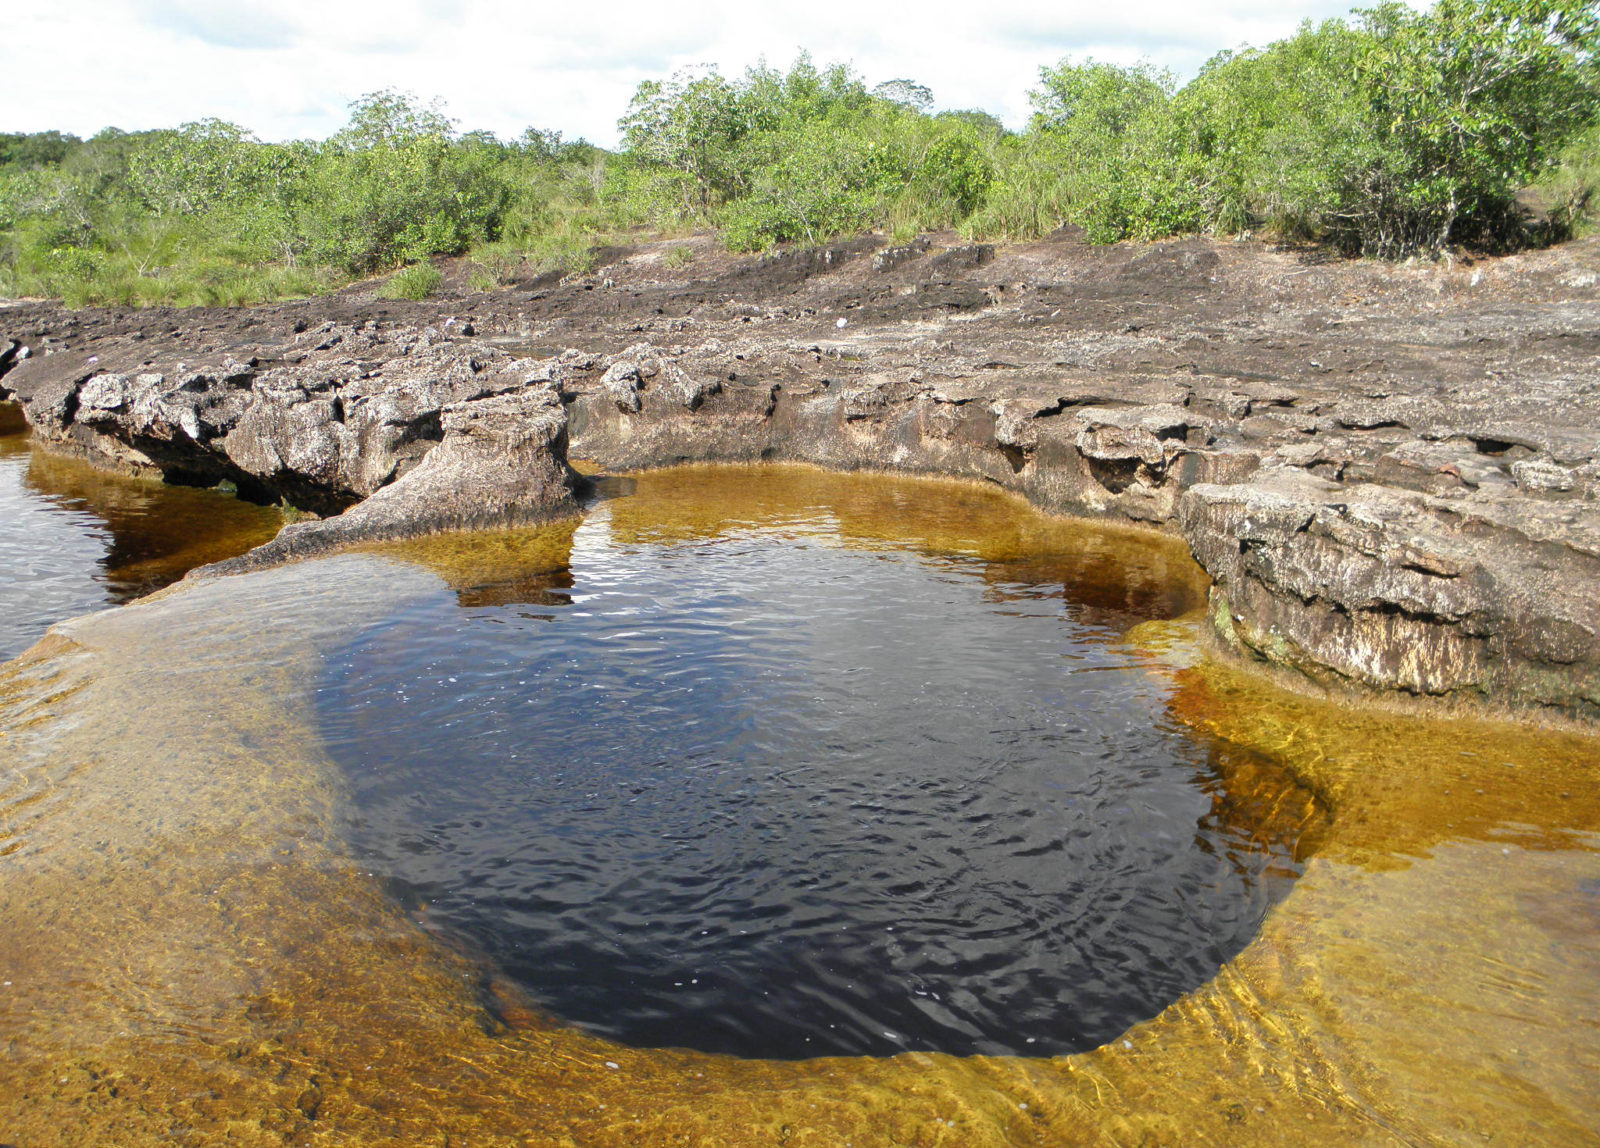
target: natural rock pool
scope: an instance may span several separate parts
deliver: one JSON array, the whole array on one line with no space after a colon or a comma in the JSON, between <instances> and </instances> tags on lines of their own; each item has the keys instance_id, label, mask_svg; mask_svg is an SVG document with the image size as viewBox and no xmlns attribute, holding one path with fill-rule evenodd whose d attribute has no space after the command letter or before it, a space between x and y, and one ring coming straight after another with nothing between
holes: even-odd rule
<instances>
[{"instance_id":1,"label":"natural rock pool","mask_svg":"<svg viewBox=\"0 0 1600 1148\"><path fill-rule=\"evenodd\" d=\"M890 1144L1590 1144L1600 1132L1600 803L1594 738L1477 720L1422 721L1289 695L1202 655L1192 614L1203 586L1181 546L1153 535L1049 518L984 487L780 468L696 468L646 475L595 505L581 524L399 544L176 589L67 624L0 674L0 1142L20 1144ZM689 1046L804 1059L716 1055Z\"/></svg>"},{"instance_id":2,"label":"natural rock pool","mask_svg":"<svg viewBox=\"0 0 1600 1148\"><path fill-rule=\"evenodd\" d=\"M554 1014L629 1044L773 1057L905 1052L1057 1054L1102 1044L1204 982L1247 943L1297 870L1301 833L1320 819L1314 800L1281 771L1249 804L1228 801L1221 757L1244 753L1196 736L1164 713L1165 690L1121 639L1134 624L1183 614L1202 604L1193 579L1157 582L1133 561L1085 561L1084 545L1065 529L1028 556L981 556L994 499L982 491L940 490L936 509L919 505L919 490L802 470L689 470L629 481L632 493L600 504L574 533L568 563L536 580L508 570L509 586L446 591L407 607L331 658L318 697L323 738L352 780L356 853L440 929L469 940Z\"/></svg>"}]
</instances>

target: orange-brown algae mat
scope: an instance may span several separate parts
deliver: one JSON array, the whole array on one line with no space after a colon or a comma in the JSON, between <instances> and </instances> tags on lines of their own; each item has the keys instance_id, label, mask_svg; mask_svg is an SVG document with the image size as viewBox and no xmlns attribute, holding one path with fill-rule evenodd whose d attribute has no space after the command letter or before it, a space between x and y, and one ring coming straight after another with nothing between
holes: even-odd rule
<instances>
[{"instance_id":1,"label":"orange-brown algae mat","mask_svg":"<svg viewBox=\"0 0 1600 1148\"><path fill-rule=\"evenodd\" d=\"M1595 1144L1600 1138L1600 741L1487 721L1400 718L1284 693L1197 653L1194 619L1140 626L1125 642L1170 689L1170 712L1222 746L1227 799L1271 822L1284 769L1316 793L1327 813L1304 873L1249 946L1212 981L1102 1049L1058 1059L901 1057L775 1062L622 1047L545 1020L512 988L400 910L343 847L346 786L317 740L313 692L325 654L420 596L493 584L496 566L559 567L573 528L434 542L174 588L153 599L65 624L0 677L0 1145L55 1145L906 1145ZM963 508L918 517L918 483L898 505L865 495L838 516L844 540L883 534L1008 562L1069 541L1083 555L1119 554L1179 595L1192 595L1194 571L1167 541L1042 517L1000 494L942 484ZM612 506L617 530L713 530L737 508L681 510L694 485L716 486L699 471L641 478L637 494ZM885 479L828 477L834 500ZM808 498L823 479L794 479Z\"/></svg>"}]
</instances>

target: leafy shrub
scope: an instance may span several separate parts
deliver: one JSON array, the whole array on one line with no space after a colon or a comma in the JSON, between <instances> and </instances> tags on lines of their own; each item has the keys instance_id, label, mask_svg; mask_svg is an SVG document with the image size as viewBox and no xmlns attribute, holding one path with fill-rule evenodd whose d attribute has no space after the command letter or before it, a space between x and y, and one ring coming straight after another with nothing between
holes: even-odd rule
<instances>
[{"instance_id":1,"label":"leafy shrub","mask_svg":"<svg viewBox=\"0 0 1600 1148\"><path fill-rule=\"evenodd\" d=\"M1579 0L1441 0L1425 14L1392 2L1356 14L1355 22L1331 21L1263 49L1221 53L1182 89L1147 66L1124 68L1089 61L1042 69L1032 134L1053 141L1011 156L978 220L1010 231L1026 221L1029 195L1048 201L1061 220L1080 223L1096 242L1206 230L1233 233L1258 230L1331 241L1352 253L1394 257L1438 251L1453 242L1500 249L1524 241L1513 200L1518 188L1549 170L1566 141L1595 121L1600 104L1594 58L1600 43L1600 12ZM1059 180L1029 169L1053 157L1059 165Z\"/></svg>"},{"instance_id":2,"label":"leafy shrub","mask_svg":"<svg viewBox=\"0 0 1600 1148\"><path fill-rule=\"evenodd\" d=\"M358 273L435 254L462 254L474 241L493 239L510 194L490 148L455 143L450 122L437 110L391 92L380 92L356 102L350 124L330 141L311 173L311 198L320 206L312 222L312 247L320 259Z\"/></svg>"},{"instance_id":3,"label":"leafy shrub","mask_svg":"<svg viewBox=\"0 0 1600 1148\"><path fill-rule=\"evenodd\" d=\"M817 66L803 54L786 71L761 65L731 79L705 68L642 84L620 120L625 147L616 154L533 127L509 142L486 132L461 133L439 107L387 90L354 101L348 125L325 142L264 143L240 126L212 119L154 132L0 134L0 290L91 303L245 302L313 291L431 257L477 252L472 284L487 291L524 271L586 273L603 238L644 227L666 237L717 226L727 247L745 252L875 229L902 243L918 233L954 227L972 238L1022 239L1076 223L1095 243L1187 233L1258 234L1330 243L1350 253L1395 258L1463 244L1496 251L1592 226L1600 204L1600 9L1590 0L1439 0L1425 13L1389 0L1262 47L1219 53L1185 86L1155 66L1066 60L1041 69L1028 130L1014 135L984 111L933 112L933 92L908 78L869 87L848 65ZM1515 196L1532 182L1550 206L1550 222L1529 231Z\"/></svg>"}]
</instances>

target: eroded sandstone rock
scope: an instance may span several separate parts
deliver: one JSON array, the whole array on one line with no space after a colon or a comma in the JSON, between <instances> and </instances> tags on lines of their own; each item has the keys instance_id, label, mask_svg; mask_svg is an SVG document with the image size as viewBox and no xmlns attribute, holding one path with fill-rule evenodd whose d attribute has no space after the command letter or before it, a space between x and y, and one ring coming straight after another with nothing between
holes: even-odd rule
<instances>
[{"instance_id":1,"label":"eroded sandstone rock","mask_svg":"<svg viewBox=\"0 0 1600 1148\"><path fill-rule=\"evenodd\" d=\"M237 558L195 571L201 576L243 572L360 543L455 530L479 530L529 525L576 512L575 477L566 463L566 417L557 394L546 387L529 389L448 405L441 412L442 437L437 446L403 476L336 517L287 525L273 541Z\"/></svg>"},{"instance_id":2,"label":"eroded sandstone rock","mask_svg":"<svg viewBox=\"0 0 1600 1148\"><path fill-rule=\"evenodd\" d=\"M1551 516L1508 499L1452 499L1372 484L1339 484L1291 468L1267 468L1237 485L1197 484L1182 497L1180 519L1183 534L1214 580L1210 603L1215 629L1234 646L1314 678L1426 695L1487 700L1515 698L1590 718L1600 716L1600 551L1600 513Z\"/></svg>"},{"instance_id":3,"label":"eroded sandstone rock","mask_svg":"<svg viewBox=\"0 0 1600 1148\"><path fill-rule=\"evenodd\" d=\"M507 524L573 508L565 448L608 469L769 458L965 477L1003 485L1050 511L1124 519L1183 534L1214 580L1213 628L1229 647L1327 683L1600 719L1600 519L1600 242L1589 241L1465 270L1297 263L1292 255L1199 240L1145 247L1088 248L1069 239L1008 249L917 243L870 260L871 239L757 260L704 254L697 280L663 279L661 260L621 258L588 278L387 311L376 301L317 301L237 313L67 314L39 307L0 312L0 398L15 396L48 444L107 464L190 482L233 481L243 493L337 516L297 526L232 569L406 531ZM472 318L441 317L460 303Z\"/></svg>"}]
</instances>

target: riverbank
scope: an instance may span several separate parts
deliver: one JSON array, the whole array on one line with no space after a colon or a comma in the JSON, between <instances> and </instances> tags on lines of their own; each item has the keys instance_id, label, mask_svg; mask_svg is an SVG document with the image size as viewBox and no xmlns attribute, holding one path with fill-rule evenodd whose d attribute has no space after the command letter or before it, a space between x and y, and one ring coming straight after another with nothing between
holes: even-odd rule
<instances>
[{"instance_id":1,"label":"riverbank","mask_svg":"<svg viewBox=\"0 0 1600 1148\"><path fill-rule=\"evenodd\" d=\"M120 469L191 483L231 482L250 498L291 503L328 517L291 526L272 544L212 572L240 571L361 541L455 528L518 525L576 513L570 454L612 470L698 461L787 460L993 481L1051 512L1129 521L1182 536L1213 581L1209 629L1216 642L1304 687L1540 720L1593 723L1600 714L1600 241L1475 263L1408 266L1318 260L1313 254L1204 240L1098 249L1069 236L999 250L936 236L896 249L869 240L765 258L727 256L704 241L609 249L593 274L474 295L459 282L440 300L411 305L377 299L370 284L327 299L238 311L76 311L29 303L0 312L0 380L46 443Z\"/></svg>"}]
</instances>

